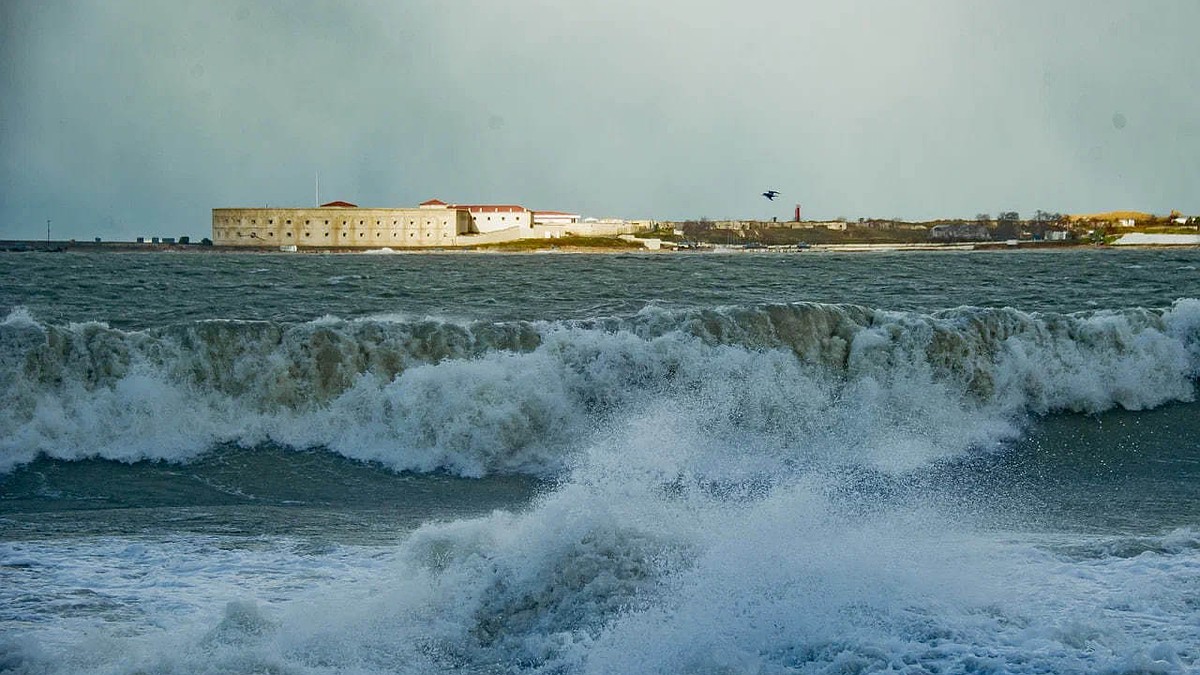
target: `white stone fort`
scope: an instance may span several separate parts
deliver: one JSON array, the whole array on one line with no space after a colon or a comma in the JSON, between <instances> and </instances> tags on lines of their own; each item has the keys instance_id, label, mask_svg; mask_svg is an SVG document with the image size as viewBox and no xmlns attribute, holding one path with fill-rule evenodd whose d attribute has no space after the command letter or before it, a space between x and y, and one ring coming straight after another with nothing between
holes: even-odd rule
<instances>
[{"instance_id":1,"label":"white stone fort","mask_svg":"<svg viewBox=\"0 0 1200 675\"><path fill-rule=\"evenodd\" d=\"M468 246L534 238L554 238L570 235L622 234L633 226L625 221L581 221L580 215L555 211L533 211L519 205L449 204L432 198L415 208L364 208L347 202L337 201L310 208L213 208L212 213L213 244L221 246L323 248L407 248Z\"/></svg>"}]
</instances>

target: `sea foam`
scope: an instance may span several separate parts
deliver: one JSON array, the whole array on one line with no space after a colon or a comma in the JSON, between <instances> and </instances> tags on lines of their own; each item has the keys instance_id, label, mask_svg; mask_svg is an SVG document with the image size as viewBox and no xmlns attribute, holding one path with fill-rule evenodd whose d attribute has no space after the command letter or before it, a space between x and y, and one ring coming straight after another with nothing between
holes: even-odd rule
<instances>
[{"instance_id":1,"label":"sea foam","mask_svg":"<svg viewBox=\"0 0 1200 675\"><path fill-rule=\"evenodd\" d=\"M300 325L205 323L130 334L95 325L60 328L28 324L0 333L12 352L6 412L5 456L11 467L39 452L52 456L185 461L218 439L321 447L396 469L452 471L466 475L515 472L552 476L553 488L522 510L423 525L397 546L351 558L243 553L185 542L184 570L161 564L173 548L103 543L75 558L119 560L128 574L118 579L59 563L47 571L114 594L130 579L152 579L153 623L130 633L82 622L87 638L48 634L4 639L5 667L18 672L474 672L649 673L706 672L1187 672L1200 662L1200 620L1194 585L1200 547L1191 529L1134 536L997 532L987 517L992 496L983 490L941 507L937 490L972 490L967 483L930 485L905 479L933 465L987 451L1020 432L1024 416L1064 410L1138 409L1194 397L1200 303L1185 299L1166 309L1055 315L963 308L927 315L825 305L741 307L691 312L648 311L633 318L539 324L324 321ZM273 562L314 567L304 588L275 586ZM272 583L228 586L221 564L232 574L254 567ZM18 560L51 560L56 552L16 543L3 552ZM193 604L172 611L173 585L196 583Z\"/></svg>"},{"instance_id":2,"label":"sea foam","mask_svg":"<svg viewBox=\"0 0 1200 675\"><path fill-rule=\"evenodd\" d=\"M631 318L549 323L457 323L432 320L344 321L331 317L305 324L205 321L143 331L122 331L100 324L44 326L19 309L0 323L0 379L4 406L0 416L0 469L9 470L40 455L63 459L91 457L187 461L220 442L251 446L267 439L297 447L325 447L352 458L377 461L396 470L445 470L469 476L514 472L553 476L570 466L579 450L637 411L655 410L661 425L712 436L749 434L777 453L794 453L800 462L813 453L900 470L1011 438L1025 415L1064 411L1097 412L1118 406L1136 410L1194 398L1200 357L1200 300L1180 300L1169 308L1062 314L1032 314L1010 309L959 308L928 315L819 304L773 305L686 311L647 310Z\"/></svg>"}]
</instances>

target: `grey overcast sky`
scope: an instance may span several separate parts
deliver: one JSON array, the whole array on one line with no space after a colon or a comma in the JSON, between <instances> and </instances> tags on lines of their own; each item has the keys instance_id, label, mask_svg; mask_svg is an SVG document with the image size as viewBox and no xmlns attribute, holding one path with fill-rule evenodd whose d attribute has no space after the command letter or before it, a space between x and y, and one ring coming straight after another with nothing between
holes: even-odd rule
<instances>
[{"instance_id":1,"label":"grey overcast sky","mask_svg":"<svg viewBox=\"0 0 1200 675\"><path fill-rule=\"evenodd\" d=\"M796 202L810 218L971 216L1004 210L1081 212L1120 209L1200 214L1200 7L1196 0L741 0L407 0L335 2L248 0L1 0L0 10L0 238L41 238L50 218L55 237L208 236L213 206L311 206L318 171L321 200L345 199L365 206L408 206L433 197L464 203L496 202L603 217L674 219L789 217ZM783 193L773 204L758 195L768 188Z\"/></svg>"}]
</instances>

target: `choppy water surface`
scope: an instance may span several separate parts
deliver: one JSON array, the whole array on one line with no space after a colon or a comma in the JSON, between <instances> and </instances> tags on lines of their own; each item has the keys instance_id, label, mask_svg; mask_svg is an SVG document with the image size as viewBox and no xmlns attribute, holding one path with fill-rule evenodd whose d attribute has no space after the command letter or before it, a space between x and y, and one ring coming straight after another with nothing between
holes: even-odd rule
<instances>
[{"instance_id":1,"label":"choppy water surface","mask_svg":"<svg viewBox=\"0 0 1200 675\"><path fill-rule=\"evenodd\" d=\"M1195 249L1180 251L1061 251L837 254L523 255L431 255L3 254L0 311L24 305L41 320L57 323L99 320L117 328L141 328L202 319L306 321L326 315L347 319L378 315L482 319L491 321L572 319L631 314L650 305L677 308L798 302L851 303L884 309L930 311L958 306L1015 307L1028 311L1076 311L1085 309L1164 306L1176 298L1200 296L1200 262Z\"/></svg>"},{"instance_id":2,"label":"choppy water surface","mask_svg":"<svg viewBox=\"0 0 1200 675\"><path fill-rule=\"evenodd\" d=\"M613 672L1194 672L1200 662L1200 403L1200 250L744 255L0 255L0 669L16 672Z\"/></svg>"}]
</instances>

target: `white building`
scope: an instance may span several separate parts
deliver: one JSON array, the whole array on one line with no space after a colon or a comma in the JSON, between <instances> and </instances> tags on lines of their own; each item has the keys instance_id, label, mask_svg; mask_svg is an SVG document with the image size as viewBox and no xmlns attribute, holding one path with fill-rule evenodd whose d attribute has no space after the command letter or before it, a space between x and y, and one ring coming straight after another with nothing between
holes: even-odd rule
<instances>
[{"instance_id":1,"label":"white building","mask_svg":"<svg viewBox=\"0 0 1200 675\"><path fill-rule=\"evenodd\" d=\"M579 222L581 217L580 214L574 214L556 211L535 211L533 214L533 221L535 224L552 225L568 225Z\"/></svg>"},{"instance_id":2,"label":"white building","mask_svg":"<svg viewBox=\"0 0 1200 675\"><path fill-rule=\"evenodd\" d=\"M431 199L418 205L423 209L439 209L466 210L470 215L474 223L473 231L484 234L517 228L514 238L521 238L531 236L529 231L533 229L533 212L521 205L448 204L436 199Z\"/></svg>"}]
</instances>

